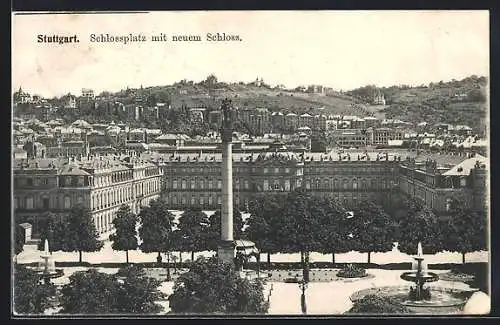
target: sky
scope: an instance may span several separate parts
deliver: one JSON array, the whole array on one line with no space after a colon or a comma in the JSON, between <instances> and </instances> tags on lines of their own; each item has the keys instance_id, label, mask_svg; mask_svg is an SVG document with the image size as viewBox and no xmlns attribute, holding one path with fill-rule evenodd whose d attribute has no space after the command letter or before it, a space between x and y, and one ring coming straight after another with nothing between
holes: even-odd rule
<instances>
[{"instance_id":1,"label":"sky","mask_svg":"<svg viewBox=\"0 0 500 325\"><path fill-rule=\"evenodd\" d=\"M69 93L80 95L82 88L90 88L97 92L171 84L182 79L202 81L210 74L215 74L219 80L227 82L250 81L261 78L270 85L284 84L287 88L302 85L321 84L339 90L347 90L370 84L385 86L405 84L416 85L462 78L472 75L489 76L489 11L252 11L231 11L215 12L184 12L62 14L12 15L12 87L16 91L21 85L24 91L48 97ZM185 42L105 43L90 42L90 34L107 34L114 35L142 34L148 38L163 33L170 37L174 35L201 35L203 42ZM36 42L38 34L78 35L80 43L60 45ZM206 42L206 33L239 35L242 41L226 42Z\"/></svg>"}]
</instances>

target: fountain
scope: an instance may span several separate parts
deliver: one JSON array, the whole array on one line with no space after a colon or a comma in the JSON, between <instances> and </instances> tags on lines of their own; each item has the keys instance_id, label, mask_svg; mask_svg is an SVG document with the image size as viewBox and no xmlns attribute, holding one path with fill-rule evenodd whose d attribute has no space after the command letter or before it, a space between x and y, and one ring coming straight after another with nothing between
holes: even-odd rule
<instances>
[{"instance_id":1,"label":"fountain","mask_svg":"<svg viewBox=\"0 0 500 325\"><path fill-rule=\"evenodd\" d=\"M423 285L428 282L436 282L439 278L437 274L427 271L427 265L424 261L422 246L419 241L417 249L417 256L414 257L415 263L413 263L412 268L414 271L404 273L400 276L403 280L408 281L415 283L415 288L410 287L409 300L412 301L430 300L431 298L430 290L428 288L424 290Z\"/></svg>"},{"instance_id":2,"label":"fountain","mask_svg":"<svg viewBox=\"0 0 500 325\"><path fill-rule=\"evenodd\" d=\"M406 285L392 286L374 287L358 291L349 297L351 301L355 302L369 295L375 295L381 297L389 298L394 303L404 306L413 313L420 314L454 314L459 313L475 289L443 287L439 287L435 286L424 288L424 284L439 281L439 276L435 273L428 271L427 263L424 260L421 242L417 245L417 253L412 264L412 271L402 273L400 278L406 281L414 283L415 287Z\"/></svg>"},{"instance_id":3,"label":"fountain","mask_svg":"<svg viewBox=\"0 0 500 325\"><path fill-rule=\"evenodd\" d=\"M52 278L57 278L63 276L63 269L55 269L55 262L50 254L48 240L46 239L44 243L44 250L40 256L41 260L39 261L38 266L35 271L47 282Z\"/></svg>"}]
</instances>

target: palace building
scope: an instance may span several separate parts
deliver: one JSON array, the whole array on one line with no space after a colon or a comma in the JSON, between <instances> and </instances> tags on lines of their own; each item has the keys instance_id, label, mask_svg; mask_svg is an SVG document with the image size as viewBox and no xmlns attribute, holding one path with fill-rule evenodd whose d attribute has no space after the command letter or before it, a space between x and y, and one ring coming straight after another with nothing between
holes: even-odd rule
<instances>
[{"instance_id":1,"label":"palace building","mask_svg":"<svg viewBox=\"0 0 500 325\"><path fill-rule=\"evenodd\" d=\"M20 223L27 222L33 225L33 234L37 236L41 219L44 213L52 212L63 217L73 205L82 204L90 210L98 232L102 234L112 230L112 222L118 209L123 204L129 205L134 213L139 213L140 206L149 204L150 200L158 198L161 191L161 186L163 178L163 169L155 163L142 161L134 157L104 157L90 157L73 159L35 159L28 161L18 161L14 168L14 191L13 195L15 222Z\"/></svg>"},{"instance_id":2,"label":"palace building","mask_svg":"<svg viewBox=\"0 0 500 325\"><path fill-rule=\"evenodd\" d=\"M233 178L234 204L242 209L246 208L250 198L256 193L286 193L300 187L317 196L334 198L345 204L369 200L381 203L396 191L420 198L438 214L445 214L450 208L450 202L454 199L464 202L473 209L485 211L487 202L488 159L482 156L451 155L417 156L413 152L351 151L324 153L296 152L288 151L283 147L270 147L264 152L233 152ZM144 153L141 158L112 156L69 159L46 159L40 158L18 162L14 169L14 212L17 224L27 222L33 225L33 234L36 239L41 216L48 211L64 216L74 204L81 203L90 209L97 229L102 234L110 231L116 212L122 204L128 204L134 213L138 213L141 206L148 205L151 199L162 197L171 209L181 210L192 207L200 207L205 210L214 210L219 208L222 202L222 154L215 152L176 152L167 154L155 153Z\"/></svg>"},{"instance_id":3,"label":"palace building","mask_svg":"<svg viewBox=\"0 0 500 325\"><path fill-rule=\"evenodd\" d=\"M415 158L386 152L330 153L300 153L281 151L258 153L233 153L233 180L234 204L244 209L253 194L263 192L286 193L300 186L313 195L334 198L345 204L354 204L363 200L372 200L379 203L394 191L401 191L412 197L421 198L438 214L447 212L451 199L466 197L467 206L477 210L484 210L486 197L487 159L479 155L469 158L464 156L436 157L444 162L439 164L434 160L427 158L427 162L416 162ZM183 209L200 206L204 209L216 209L221 203L222 178L221 177L222 155L215 153L202 153L196 154L179 153L166 155L156 154L150 158L164 166L164 189L162 195L172 209ZM421 168L427 164L434 166L432 170Z\"/></svg>"}]
</instances>

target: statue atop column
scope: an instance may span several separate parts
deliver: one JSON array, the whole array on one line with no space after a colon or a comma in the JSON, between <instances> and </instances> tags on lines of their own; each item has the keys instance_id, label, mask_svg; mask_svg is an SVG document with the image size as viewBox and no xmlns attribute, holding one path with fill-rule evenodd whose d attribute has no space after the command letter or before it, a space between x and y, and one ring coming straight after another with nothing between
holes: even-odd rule
<instances>
[{"instance_id":1,"label":"statue atop column","mask_svg":"<svg viewBox=\"0 0 500 325\"><path fill-rule=\"evenodd\" d=\"M231 100L226 98L222 102L221 108L222 110L222 118L221 137L223 142L232 142L233 124L233 111L232 107Z\"/></svg>"}]
</instances>

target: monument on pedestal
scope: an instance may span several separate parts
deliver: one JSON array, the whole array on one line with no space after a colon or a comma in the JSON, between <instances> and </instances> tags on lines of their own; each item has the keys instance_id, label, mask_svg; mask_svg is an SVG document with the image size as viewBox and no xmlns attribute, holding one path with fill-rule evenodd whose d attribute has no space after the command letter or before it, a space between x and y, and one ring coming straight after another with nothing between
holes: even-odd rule
<instances>
[{"instance_id":1,"label":"monument on pedestal","mask_svg":"<svg viewBox=\"0 0 500 325\"><path fill-rule=\"evenodd\" d=\"M222 125L221 129L222 151L222 195L221 218L221 236L218 248L218 258L224 262L234 264L235 252L235 245L233 237L233 191L232 186L233 182L232 177L232 144L233 122L233 111L231 101L227 98L222 101Z\"/></svg>"}]
</instances>

